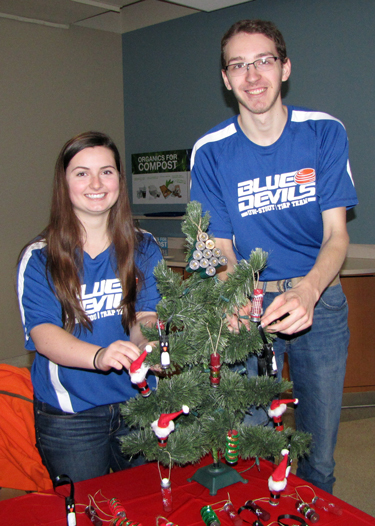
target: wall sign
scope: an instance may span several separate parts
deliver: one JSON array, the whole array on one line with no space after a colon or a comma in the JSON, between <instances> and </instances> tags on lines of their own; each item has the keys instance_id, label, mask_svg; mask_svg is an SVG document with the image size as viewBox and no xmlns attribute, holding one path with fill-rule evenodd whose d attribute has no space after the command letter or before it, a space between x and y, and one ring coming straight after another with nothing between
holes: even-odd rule
<instances>
[{"instance_id":1,"label":"wall sign","mask_svg":"<svg viewBox=\"0 0 375 526\"><path fill-rule=\"evenodd\" d=\"M136 154L132 154L132 170L133 204L153 204L158 205L169 204L185 204L189 202L190 168L190 158L191 150L175 150L169 151Z\"/></svg>"}]
</instances>

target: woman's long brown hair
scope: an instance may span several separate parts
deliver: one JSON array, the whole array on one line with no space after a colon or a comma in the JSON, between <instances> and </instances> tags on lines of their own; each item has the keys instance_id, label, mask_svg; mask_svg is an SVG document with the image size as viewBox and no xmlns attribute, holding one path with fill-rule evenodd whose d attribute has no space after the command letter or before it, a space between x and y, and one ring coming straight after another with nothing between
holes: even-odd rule
<instances>
[{"instance_id":1,"label":"woman's long brown hair","mask_svg":"<svg viewBox=\"0 0 375 526\"><path fill-rule=\"evenodd\" d=\"M57 296L62 306L62 318L63 326L67 331L72 332L77 323L89 330L92 328L92 323L82 308L80 301L81 297L81 278L83 271L83 255L82 226L74 211L69 195L69 191L66 176L66 170L73 157L79 152L86 148L98 146L104 146L113 152L117 169L119 173L119 196L117 201L110 210L108 218L108 235L114 249L115 260L117 265L114 269L122 287L123 297L119 308L122 309L122 324L127 334L136 317L135 305L137 288L137 277L140 285L141 275L135 264L135 253L141 234L134 226L131 211L124 170L117 147L107 135L97 132L85 132L71 139L63 147L56 162L50 218L49 224L40 236L46 240L47 260L47 276L51 276Z\"/></svg>"}]
</instances>

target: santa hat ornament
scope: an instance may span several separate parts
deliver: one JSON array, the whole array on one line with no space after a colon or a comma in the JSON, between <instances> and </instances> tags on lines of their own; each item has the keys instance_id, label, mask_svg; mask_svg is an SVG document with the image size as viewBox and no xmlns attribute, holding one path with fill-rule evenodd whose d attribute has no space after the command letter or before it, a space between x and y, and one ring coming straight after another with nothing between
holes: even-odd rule
<instances>
[{"instance_id":1,"label":"santa hat ornament","mask_svg":"<svg viewBox=\"0 0 375 526\"><path fill-rule=\"evenodd\" d=\"M143 397L147 397L152 393L145 379L148 371L149 367L144 364L144 361L148 354L152 351L152 345L146 345L145 349L141 355L137 359L133 361L129 369L129 373L130 377L132 383L136 384L140 390Z\"/></svg>"},{"instance_id":2,"label":"santa hat ornament","mask_svg":"<svg viewBox=\"0 0 375 526\"><path fill-rule=\"evenodd\" d=\"M282 416L287 408L286 404L291 403L298 404L298 398L288 400L284 399L280 400L276 399L272 401L268 413L269 417L273 419L276 431L283 431L284 428L282 420Z\"/></svg>"},{"instance_id":3,"label":"santa hat ornament","mask_svg":"<svg viewBox=\"0 0 375 526\"><path fill-rule=\"evenodd\" d=\"M177 412L173 413L166 414L164 413L160 415L159 419L155 420L151 425L154 432L158 438L158 443L159 447L166 447L169 434L174 431L175 427L173 420L181 414L189 414L189 406L183 405L181 410Z\"/></svg>"},{"instance_id":4,"label":"santa hat ornament","mask_svg":"<svg viewBox=\"0 0 375 526\"><path fill-rule=\"evenodd\" d=\"M287 484L287 478L289 474L290 470L290 465L288 465L289 453L288 449L284 449L280 452L283 455L283 459L269 478L268 481L268 485L270 492L270 498L269 503L274 506L276 506L279 504L280 494L285 488Z\"/></svg>"}]
</instances>

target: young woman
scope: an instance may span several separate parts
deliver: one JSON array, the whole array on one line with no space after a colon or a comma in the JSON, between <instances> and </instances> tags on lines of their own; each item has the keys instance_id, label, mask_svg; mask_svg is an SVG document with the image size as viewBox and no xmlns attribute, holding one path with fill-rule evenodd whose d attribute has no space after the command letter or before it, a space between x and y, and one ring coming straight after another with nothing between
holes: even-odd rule
<instances>
[{"instance_id":1,"label":"young woman","mask_svg":"<svg viewBox=\"0 0 375 526\"><path fill-rule=\"evenodd\" d=\"M46 229L21 252L18 270L18 294L27 350L36 351L32 372L35 399L34 408L37 446L52 479L66 473L74 482L98 476L132 466L121 453L118 438L129 432L120 417L119 404L140 392L130 381L128 369L148 343L139 326L156 323L156 308L159 298L153 271L162 255L152 235L136 230L133 226L125 176L117 147L108 136L97 132L88 132L73 138L64 145L56 163L50 220ZM152 375L148 385L155 386L155 379Z\"/></svg>"}]
</instances>

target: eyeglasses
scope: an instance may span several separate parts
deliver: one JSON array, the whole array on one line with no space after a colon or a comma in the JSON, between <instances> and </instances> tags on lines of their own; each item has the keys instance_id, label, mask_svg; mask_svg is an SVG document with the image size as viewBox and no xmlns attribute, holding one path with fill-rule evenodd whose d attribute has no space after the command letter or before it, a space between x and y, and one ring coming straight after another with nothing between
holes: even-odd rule
<instances>
[{"instance_id":1,"label":"eyeglasses","mask_svg":"<svg viewBox=\"0 0 375 526\"><path fill-rule=\"evenodd\" d=\"M271 56L267 56L269 57L264 57L260 59L255 60L254 62L250 63L243 62L230 64L225 67L225 71L229 73L232 76L240 76L245 74L249 69L251 65L254 65L255 69L260 72L265 72L271 70L274 66L279 57Z\"/></svg>"}]
</instances>

